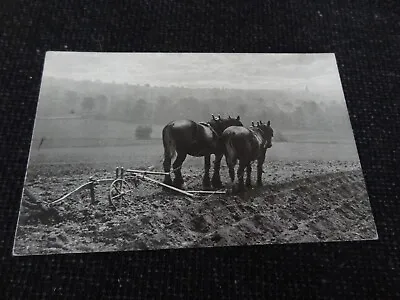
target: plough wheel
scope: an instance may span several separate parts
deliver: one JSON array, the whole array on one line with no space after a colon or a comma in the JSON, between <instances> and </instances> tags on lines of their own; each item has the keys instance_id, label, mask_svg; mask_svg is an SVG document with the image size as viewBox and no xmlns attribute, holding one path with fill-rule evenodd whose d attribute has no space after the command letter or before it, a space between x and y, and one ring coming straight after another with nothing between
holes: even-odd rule
<instances>
[{"instance_id":1,"label":"plough wheel","mask_svg":"<svg viewBox=\"0 0 400 300\"><path fill-rule=\"evenodd\" d=\"M120 178L113 181L110 186L109 195L109 204L115 208L120 205L123 200L125 200L125 196L131 192L132 191L132 187L131 186L126 180Z\"/></svg>"}]
</instances>

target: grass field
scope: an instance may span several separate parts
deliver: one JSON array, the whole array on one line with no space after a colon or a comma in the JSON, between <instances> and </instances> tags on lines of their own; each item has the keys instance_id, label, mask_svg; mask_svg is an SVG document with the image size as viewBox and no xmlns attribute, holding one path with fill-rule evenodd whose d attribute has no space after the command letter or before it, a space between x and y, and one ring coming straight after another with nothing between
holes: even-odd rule
<instances>
[{"instance_id":1,"label":"grass field","mask_svg":"<svg viewBox=\"0 0 400 300\"><path fill-rule=\"evenodd\" d=\"M161 141L156 141L131 146L107 147L88 147L62 148L53 148L37 150L32 149L29 165L42 164L64 164L89 163L91 164L112 163L116 166L121 165L131 168L138 167L147 167L152 166L161 170L163 154L163 150ZM271 149L267 152L268 161L275 161L279 160L288 161L303 161L307 160L326 161L332 161L336 160L358 162L357 150L354 144L324 144L302 143L275 143ZM202 167L204 159L200 158L188 157L184 164L185 168L191 166Z\"/></svg>"}]
</instances>

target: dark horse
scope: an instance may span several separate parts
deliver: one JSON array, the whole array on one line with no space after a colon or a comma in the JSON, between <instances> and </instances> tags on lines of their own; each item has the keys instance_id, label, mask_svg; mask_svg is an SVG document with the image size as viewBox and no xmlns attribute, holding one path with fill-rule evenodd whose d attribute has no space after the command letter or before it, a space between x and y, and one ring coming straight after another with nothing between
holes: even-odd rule
<instances>
[{"instance_id":1,"label":"dark horse","mask_svg":"<svg viewBox=\"0 0 400 300\"><path fill-rule=\"evenodd\" d=\"M270 120L266 124L259 121L255 126L253 122L249 128L233 126L228 128L223 132L222 137L224 148L224 152L232 184L234 183L235 175L234 167L239 159L239 166L237 171L238 183L238 191L244 191L244 170L247 169L247 173L246 186L251 187L251 163L257 159L257 185L262 185L262 170L265 159L267 149L272 147L273 130L270 125Z\"/></svg>"},{"instance_id":2,"label":"dark horse","mask_svg":"<svg viewBox=\"0 0 400 300\"><path fill-rule=\"evenodd\" d=\"M165 175L164 183L175 187L182 188L184 181L181 172L181 167L187 156L188 155L195 157L204 157L205 168L205 173L203 179L203 186L206 188L210 187L210 179L209 174L211 162L210 163L211 154L215 154L214 169L214 173L212 179L212 186L219 189L222 185L219 174L221 161L223 156L223 146L220 139L223 131L230 126L243 126L239 116L236 118L221 118L220 115L217 119L212 114L212 119L208 122L203 122L197 123L191 120L180 120L172 121L163 128L162 134L164 150L164 160L163 164L164 172L170 172L171 162L176 153L176 158L172 166L175 177L173 183L170 175Z\"/></svg>"}]
</instances>

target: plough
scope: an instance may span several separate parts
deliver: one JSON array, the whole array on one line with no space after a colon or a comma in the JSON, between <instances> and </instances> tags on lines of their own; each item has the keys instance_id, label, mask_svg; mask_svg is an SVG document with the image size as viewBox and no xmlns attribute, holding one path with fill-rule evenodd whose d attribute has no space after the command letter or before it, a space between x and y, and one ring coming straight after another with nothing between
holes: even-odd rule
<instances>
[{"instance_id":1,"label":"plough","mask_svg":"<svg viewBox=\"0 0 400 300\"><path fill-rule=\"evenodd\" d=\"M166 188L186 196L192 198L199 194L226 194L226 191L207 191L197 190L185 191L180 189L163 183L148 176L149 175L154 175L163 176L168 175L171 173L153 171L129 169L125 170L122 166L115 169L115 177L113 178L94 179L92 175L88 182L83 184L72 191L53 201L48 204L50 207L60 203L72 195L84 190L89 190L92 204L96 204L95 191L95 187L100 184L104 184L109 183L108 200L109 203L112 208L116 209L115 202L124 200L125 196L129 194L134 190L133 185L136 189L141 181L146 181Z\"/></svg>"}]
</instances>

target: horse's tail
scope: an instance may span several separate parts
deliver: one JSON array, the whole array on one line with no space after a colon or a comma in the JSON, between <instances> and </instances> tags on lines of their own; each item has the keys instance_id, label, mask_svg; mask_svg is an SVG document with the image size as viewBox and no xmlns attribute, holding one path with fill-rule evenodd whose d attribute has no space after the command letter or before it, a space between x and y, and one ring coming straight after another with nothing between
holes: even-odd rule
<instances>
[{"instance_id":1,"label":"horse's tail","mask_svg":"<svg viewBox=\"0 0 400 300\"><path fill-rule=\"evenodd\" d=\"M235 147L233 143L233 140L235 136L235 132L230 132L223 135L224 152L225 158L226 156L227 163L232 164L236 161L236 155L237 155Z\"/></svg>"},{"instance_id":2,"label":"horse's tail","mask_svg":"<svg viewBox=\"0 0 400 300\"><path fill-rule=\"evenodd\" d=\"M174 158L176 154L176 144L171 132L172 128L171 124L168 124L163 128L162 135L164 150L164 160L166 159L170 159L170 160Z\"/></svg>"}]
</instances>

